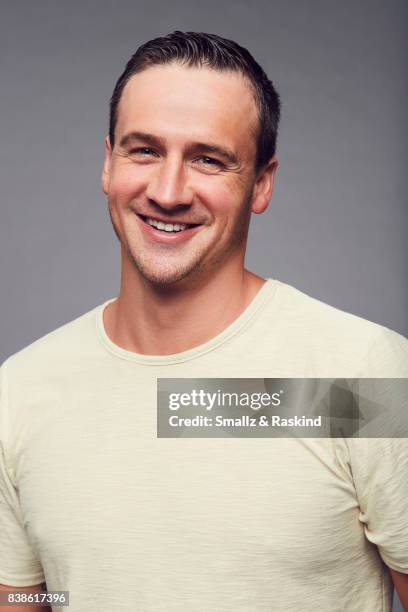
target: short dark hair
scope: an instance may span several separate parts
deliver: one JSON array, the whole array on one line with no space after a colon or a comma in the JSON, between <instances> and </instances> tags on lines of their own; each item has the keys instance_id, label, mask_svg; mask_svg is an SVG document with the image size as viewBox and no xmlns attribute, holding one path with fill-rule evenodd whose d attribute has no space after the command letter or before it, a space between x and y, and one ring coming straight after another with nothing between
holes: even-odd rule
<instances>
[{"instance_id":1,"label":"short dark hair","mask_svg":"<svg viewBox=\"0 0 408 612\"><path fill-rule=\"evenodd\" d=\"M239 72L247 78L254 91L259 120L258 132L256 138L257 149L255 167L257 171L263 167L275 153L277 136L281 105L279 95L264 71L251 55L248 50L233 41L213 34L176 31L168 35L151 40L140 46L127 63L124 71L116 83L110 102L110 113L109 136L112 149L115 142L114 134L118 116L118 107L124 87L132 76L150 67L164 64L177 63L191 67L206 66L218 71L234 71Z\"/></svg>"}]
</instances>

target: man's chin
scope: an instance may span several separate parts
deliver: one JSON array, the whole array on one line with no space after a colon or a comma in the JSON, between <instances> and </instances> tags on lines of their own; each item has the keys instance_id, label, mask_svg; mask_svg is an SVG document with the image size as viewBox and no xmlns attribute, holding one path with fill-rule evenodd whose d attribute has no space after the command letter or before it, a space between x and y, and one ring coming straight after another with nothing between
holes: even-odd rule
<instances>
[{"instance_id":1,"label":"man's chin","mask_svg":"<svg viewBox=\"0 0 408 612\"><path fill-rule=\"evenodd\" d=\"M143 278L150 283L159 287L169 287L177 285L181 285L185 282L193 281L193 280L199 273L200 266L196 265L192 267L182 269L178 268L166 269L155 268L143 265L139 262L135 261L136 267Z\"/></svg>"}]
</instances>

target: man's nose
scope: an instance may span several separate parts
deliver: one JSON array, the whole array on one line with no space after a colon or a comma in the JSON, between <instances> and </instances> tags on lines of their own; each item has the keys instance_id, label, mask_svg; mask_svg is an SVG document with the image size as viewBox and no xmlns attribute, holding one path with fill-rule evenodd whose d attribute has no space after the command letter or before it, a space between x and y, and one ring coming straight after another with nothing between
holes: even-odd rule
<instances>
[{"instance_id":1,"label":"man's nose","mask_svg":"<svg viewBox=\"0 0 408 612\"><path fill-rule=\"evenodd\" d=\"M191 204L192 196L192 191L187 182L186 171L182 161L174 158L165 160L158 164L153 174L150 179L146 192L147 198L163 208L171 208L182 205L187 205Z\"/></svg>"}]
</instances>

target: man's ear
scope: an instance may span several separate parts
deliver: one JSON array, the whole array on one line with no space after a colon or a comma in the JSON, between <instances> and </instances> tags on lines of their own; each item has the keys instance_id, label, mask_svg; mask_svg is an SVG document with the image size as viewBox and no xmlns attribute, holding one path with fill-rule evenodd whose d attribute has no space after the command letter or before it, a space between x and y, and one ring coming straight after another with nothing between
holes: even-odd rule
<instances>
[{"instance_id":1,"label":"man's ear","mask_svg":"<svg viewBox=\"0 0 408 612\"><path fill-rule=\"evenodd\" d=\"M262 214L267 208L272 195L273 188L276 172L278 165L278 159L274 155L259 173L255 181L252 202L251 211L256 214Z\"/></svg>"},{"instance_id":2,"label":"man's ear","mask_svg":"<svg viewBox=\"0 0 408 612\"><path fill-rule=\"evenodd\" d=\"M102 189L105 194L108 194L109 187L110 173L110 169L112 153L109 136L105 136L105 157L103 167L102 175L101 179Z\"/></svg>"}]
</instances>

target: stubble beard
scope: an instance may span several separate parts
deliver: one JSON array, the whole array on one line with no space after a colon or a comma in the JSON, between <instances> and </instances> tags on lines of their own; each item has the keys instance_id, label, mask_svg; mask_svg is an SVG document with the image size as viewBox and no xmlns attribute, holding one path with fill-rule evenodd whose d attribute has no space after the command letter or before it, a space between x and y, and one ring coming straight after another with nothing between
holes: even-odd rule
<instances>
[{"instance_id":1,"label":"stubble beard","mask_svg":"<svg viewBox=\"0 0 408 612\"><path fill-rule=\"evenodd\" d=\"M108 207L111 222L115 233L131 262L145 280L155 285L166 287L180 282L189 277L196 278L205 274L209 274L215 269L222 265L242 247L245 248L248 233L250 213L249 208L249 196L247 196L236 218L228 241L223 250L215 251L212 255L208 256L214 248L213 244L203 248L201 253L197 252L189 256L187 262L172 261L170 257L168 261L168 267L164 266L162 262L166 255L165 251L167 247L163 245L163 252L160 264L157 264L155 254L151 255L147 252L143 252L137 245L131 245L128 240L123 240L113 218L111 208Z\"/></svg>"}]
</instances>

